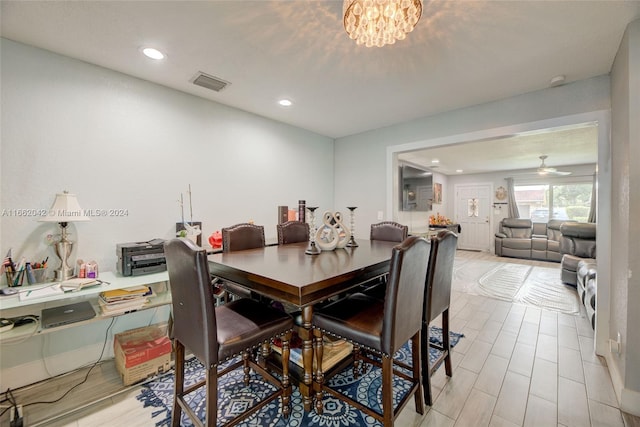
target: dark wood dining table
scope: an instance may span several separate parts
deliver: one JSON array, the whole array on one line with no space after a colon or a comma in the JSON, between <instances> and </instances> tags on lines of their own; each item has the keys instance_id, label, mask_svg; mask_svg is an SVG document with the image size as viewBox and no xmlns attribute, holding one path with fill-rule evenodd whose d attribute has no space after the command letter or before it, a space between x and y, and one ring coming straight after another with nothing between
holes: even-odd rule
<instances>
[{"instance_id":1,"label":"dark wood dining table","mask_svg":"<svg viewBox=\"0 0 640 427\"><path fill-rule=\"evenodd\" d=\"M304 408L307 412L311 409L313 388L313 343L312 318L314 305L345 292L361 283L375 278L388 272L392 249L398 243L381 241L357 240L358 246L322 252L316 255L305 254L308 242L273 246L228 253L219 253L208 256L210 273L219 278L230 281L273 300L294 305L302 311L302 327L300 331L304 374L299 386L303 399Z\"/></svg>"}]
</instances>

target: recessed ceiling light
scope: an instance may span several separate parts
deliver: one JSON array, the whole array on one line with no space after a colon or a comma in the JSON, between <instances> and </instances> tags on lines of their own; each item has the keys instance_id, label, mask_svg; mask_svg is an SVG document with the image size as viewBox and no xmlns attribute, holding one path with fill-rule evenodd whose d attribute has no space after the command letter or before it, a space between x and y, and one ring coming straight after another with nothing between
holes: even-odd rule
<instances>
[{"instance_id":1,"label":"recessed ceiling light","mask_svg":"<svg viewBox=\"0 0 640 427\"><path fill-rule=\"evenodd\" d=\"M456 171L457 173L461 173L464 171L461 169L457 169Z\"/></svg>"},{"instance_id":2,"label":"recessed ceiling light","mask_svg":"<svg viewBox=\"0 0 640 427\"><path fill-rule=\"evenodd\" d=\"M436 164L440 163L439 159L432 159L431 163Z\"/></svg>"},{"instance_id":3,"label":"recessed ceiling light","mask_svg":"<svg viewBox=\"0 0 640 427\"><path fill-rule=\"evenodd\" d=\"M282 99L278 101L278 104L284 107L288 107L292 105L292 101L288 99Z\"/></svg>"},{"instance_id":4,"label":"recessed ceiling light","mask_svg":"<svg viewBox=\"0 0 640 427\"><path fill-rule=\"evenodd\" d=\"M164 59L165 55L160 51L154 48L147 47L142 49L143 54L149 58L157 60Z\"/></svg>"}]
</instances>

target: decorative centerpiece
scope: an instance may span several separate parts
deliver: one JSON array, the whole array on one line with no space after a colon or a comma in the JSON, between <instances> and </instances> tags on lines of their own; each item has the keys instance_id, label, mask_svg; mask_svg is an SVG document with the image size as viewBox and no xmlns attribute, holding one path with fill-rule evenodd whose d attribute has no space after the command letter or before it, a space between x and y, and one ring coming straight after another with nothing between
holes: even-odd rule
<instances>
[{"instance_id":1,"label":"decorative centerpiece","mask_svg":"<svg viewBox=\"0 0 640 427\"><path fill-rule=\"evenodd\" d=\"M437 215L430 215L429 218L429 225L440 226L452 225L453 223L450 219L444 216L439 214L439 212L435 214Z\"/></svg>"},{"instance_id":2,"label":"decorative centerpiece","mask_svg":"<svg viewBox=\"0 0 640 427\"><path fill-rule=\"evenodd\" d=\"M322 218L323 224L315 231L315 241L318 247L319 248L324 251L330 251L339 248L345 248L347 245L351 237L351 231L344 224L341 212L337 212L333 213L329 211L325 211Z\"/></svg>"}]
</instances>

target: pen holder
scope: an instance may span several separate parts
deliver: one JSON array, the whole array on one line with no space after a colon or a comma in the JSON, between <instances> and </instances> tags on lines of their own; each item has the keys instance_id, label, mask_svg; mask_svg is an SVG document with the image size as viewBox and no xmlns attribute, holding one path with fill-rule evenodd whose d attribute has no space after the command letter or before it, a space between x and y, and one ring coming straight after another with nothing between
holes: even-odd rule
<instances>
[{"instance_id":1,"label":"pen holder","mask_svg":"<svg viewBox=\"0 0 640 427\"><path fill-rule=\"evenodd\" d=\"M37 269L32 269L33 277L33 281L29 280L29 284L34 284L43 283L47 281L46 279L47 268L39 268Z\"/></svg>"},{"instance_id":2,"label":"pen holder","mask_svg":"<svg viewBox=\"0 0 640 427\"><path fill-rule=\"evenodd\" d=\"M15 279L14 272L6 271L5 272L6 282L7 286L12 287L13 287L14 279Z\"/></svg>"}]
</instances>

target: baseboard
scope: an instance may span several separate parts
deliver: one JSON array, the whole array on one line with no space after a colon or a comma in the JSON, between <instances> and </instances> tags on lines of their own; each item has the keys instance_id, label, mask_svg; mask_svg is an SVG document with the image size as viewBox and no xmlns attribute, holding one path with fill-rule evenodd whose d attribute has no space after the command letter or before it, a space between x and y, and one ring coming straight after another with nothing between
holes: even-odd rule
<instances>
[{"instance_id":1,"label":"baseboard","mask_svg":"<svg viewBox=\"0 0 640 427\"><path fill-rule=\"evenodd\" d=\"M613 386L619 405L620 410L626 413L636 416L640 416L640 392L628 389L624 387L624 383L618 369L618 364L616 360L613 359L617 357L611 353L604 354L606 360Z\"/></svg>"}]
</instances>

